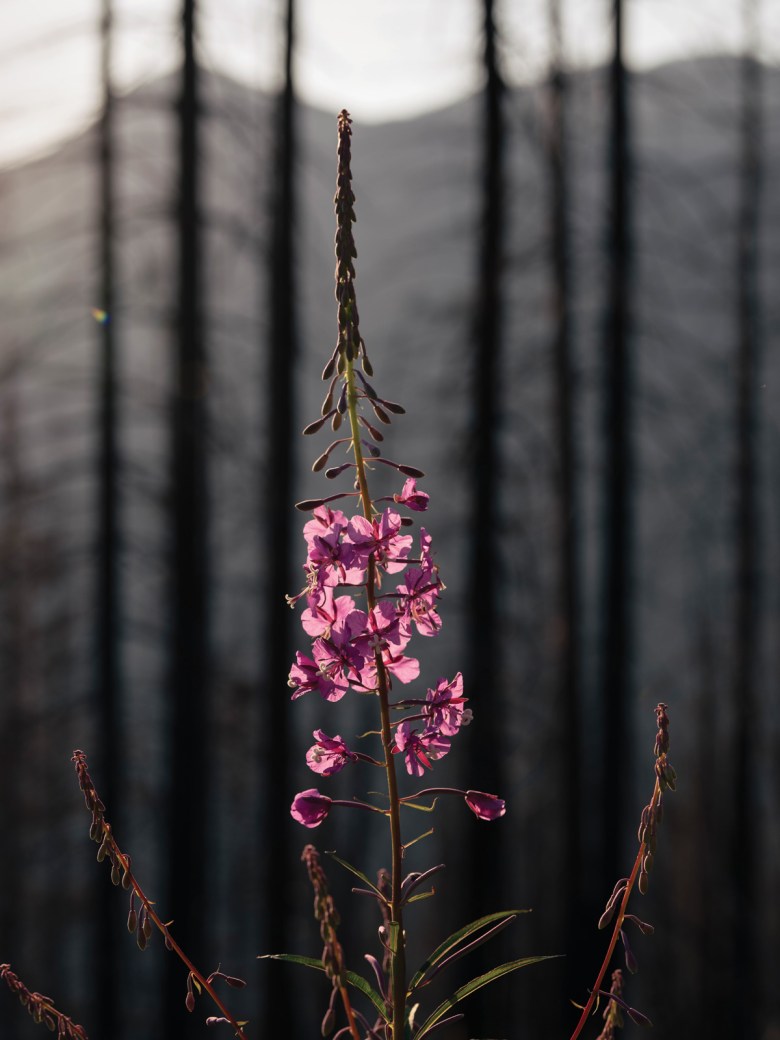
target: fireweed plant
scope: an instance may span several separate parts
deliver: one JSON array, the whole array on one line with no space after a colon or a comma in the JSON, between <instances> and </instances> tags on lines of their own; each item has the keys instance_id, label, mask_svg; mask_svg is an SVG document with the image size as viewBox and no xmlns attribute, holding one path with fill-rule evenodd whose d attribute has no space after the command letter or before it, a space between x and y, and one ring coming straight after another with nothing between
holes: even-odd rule
<instances>
[{"instance_id":1,"label":"fireweed plant","mask_svg":"<svg viewBox=\"0 0 780 1040\"><path fill-rule=\"evenodd\" d=\"M372 753L349 746L343 736L317 729L305 759L310 769L324 780L360 761L385 773L386 795L370 795L381 802L335 799L313 787L294 795L291 816L306 828L317 828L333 810L355 809L385 816L389 828L390 870L380 870L375 884L363 871L331 853L332 858L361 881L352 891L376 901L379 922L377 955L365 953L373 979L348 969L338 935L339 919L316 848L307 844L302 855L314 893L314 911L324 946L320 959L285 953L267 956L324 971L332 987L320 1034L355 1040L422 1040L436 1029L464 1018L454 1010L467 996L510 972L548 958L536 956L509 961L469 981L425 1016L418 997L439 973L510 925L523 910L493 912L458 929L435 948L411 974L407 971L405 912L410 904L435 894L429 883L445 866L439 863L421 872L404 873L405 850L432 831L403 842L402 812L433 812L439 795L458 797L479 820L490 822L505 816L506 804L498 795L477 790L427 785L411 794L401 794L397 772L402 769L419 782L450 749L452 741L471 720L461 673L439 679L421 696L398 696L395 690L419 679L420 662L405 653L413 636L435 637L442 625L437 606L444 588L425 527L414 538L408 513L424 513L430 497L416 485L423 472L382 457L383 434L365 414L385 426L404 409L379 396L369 381L374 375L359 328L355 289L354 200L350 173L351 120L344 110L338 119L338 149L336 257L337 344L322 374L328 386L320 417L303 431L310 436L329 424L334 434L345 424L345 435L334 440L312 465L331 480L349 472L351 488L297 506L311 515L302 530L307 547L304 588L287 599L291 607L303 601L301 624L312 641L311 654L297 653L289 674L293 701L313 691L333 705L349 694L373 698L380 728L358 737ZM612 1040L626 1015L638 1025L651 1025L648 1018L624 1001L622 969L613 970L609 991L602 987L619 941L628 972L638 967L627 933L629 925L648 935L654 929L627 909L634 888L646 894L666 792L675 789L676 775L668 760L669 724L665 703L656 707L654 792L641 817L636 858L630 875L615 884L598 926L613 929L605 956L570 1040L577 1040L601 1000L606 1001L600 1040ZM220 987L243 988L244 981L219 970L203 974L172 937L171 922L161 918L131 869L130 856L119 847L91 776L84 751L76 750L72 759L91 819L90 836L98 845L97 860L109 864L112 883L129 893L127 928L143 951L156 930L186 968L185 1008L193 1012L197 995L206 994L220 1013L206 1018L206 1025L227 1025L238 1040L247 1040L246 1022L235 1019L223 1001ZM0 964L0 975L33 1017L65 1040L87 1040L86 1030L56 1009L50 998L29 990L7 964ZM389 497L372 497L368 478L380 465L404 476L403 486ZM332 454L341 447L348 461L327 468ZM351 504L347 513L330 505L337 500ZM337 1028L339 1004L347 1023ZM352 1005L358 995L369 1014Z\"/></svg>"}]
</instances>

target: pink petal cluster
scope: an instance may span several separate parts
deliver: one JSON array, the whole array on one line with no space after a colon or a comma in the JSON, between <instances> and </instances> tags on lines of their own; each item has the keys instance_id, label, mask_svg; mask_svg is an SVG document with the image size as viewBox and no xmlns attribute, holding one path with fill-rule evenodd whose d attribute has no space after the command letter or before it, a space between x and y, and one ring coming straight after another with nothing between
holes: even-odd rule
<instances>
[{"instance_id":1,"label":"pink petal cluster","mask_svg":"<svg viewBox=\"0 0 780 1040\"><path fill-rule=\"evenodd\" d=\"M287 680L294 700L312 691L331 703L342 699L350 689L361 693L378 691L378 665L382 664L389 690L395 681L408 685L419 677L419 661L405 652L414 632L427 638L437 634L442 623L436 607L443 587L432 553L430 534L421 526L419 533L419 557L411 557L414 536L403 533L404 521L393 505L369 519L360 514L349 516L324 504L315 507L303 530L307 551L305 564L306 585L298 595L288 598L290 604L306 597L300 624L312 640L311 657L298 651ZM402 755L408 774L419 778L450 750L451 738L471 720L460 671L451 681L441 677L423 700L410 699L397 706L416 707L415 713L395 726L393 753ZM331 736L318 728L305 758L310 769L324 777L332 776L357 759L373 760L350 749L340 735ZM296 795L291 807L292 817L306 827L317 827L326 817L334 801L312 788ZM340 588L359 591L366 588L370 564L373 568L375 590L383 589L382 575L404 575L393 592L379 593L372 609L360 610L352 594L339 594ZM481 792L460 792L478 819L493 820L505 814L505 804L499 797ZM428 508L429 497L411 476L392 500L394 504L420 513Z\"/></svg>"}]
</instances>

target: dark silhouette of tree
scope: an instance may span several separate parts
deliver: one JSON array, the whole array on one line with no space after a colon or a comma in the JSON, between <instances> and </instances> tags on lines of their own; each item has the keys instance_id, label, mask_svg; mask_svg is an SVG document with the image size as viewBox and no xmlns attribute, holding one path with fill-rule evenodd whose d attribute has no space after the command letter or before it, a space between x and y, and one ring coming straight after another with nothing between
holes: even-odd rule
<instances>
[{"instance_id":1,"label":"dark silhouette of tree","mask_svg":"<svg viewBox=\"0 0 780 1040\"><path fill-rule=\"evenodd\" d=\"M473 756L480 764L480 784L491 793L505 794L502 743L502 706L497 702L501 673L497 635L499 614L497 579L499 569L497 551L500 517L499 497L502 347L501 336L501 284L504 259L504 102L505 88L498 62L494 0L483 0L483 59L485 78L481 127L482 166L481 209L474 332L471 466L471 509L467 587L468 670L464 672L466 686L472 689L479 705L479 722L472 735ZM501 828L491 828L468 846L467 865L469 919L485 914L484 887L479 882L487 865L497 874L501 874L503 835ZM470 1019L486 1029L487 1014L499 1016L501 996L494 992L488 999L479 994L472 1004ZM500 956L498 940L487 953L480 951L475 972Z\"/></svg>"},{"instance_id":2,"label":"dark silhouette of tree","mask_svg":"<svg viewBox=\"0 0 780 1040\"><path fill-rule=\"evenodd\" d=\"M3 577L0 601L4 621L0 644L0 666L4 691L0 721L0 819L5 847L10 850L21 848L25 808L15 751L21 735L25 708L27 677L27 656L30 651L31 598L25 571L29 553L25 537L24 501L27 490L19 459L18 389L13 368L4 377L0 401L2 418L0 428L0 493L4 508L0 528L0 571ZM4 937L20 935L24 888L23 876L13 855L3 855L0 859L0 882L2 893L0 904L0 934ZM13 1019L8 1025L9 1039L14 1040L21 1030Z\"/></svg>"},{"instance_id":3,"label":"dark silhouette of tree","mask_svg":"<svg viewBox=\"0 0 780 1040\"><path fill-rule=\"evenodd\" d=\"M604 383L604 495L602 625L603 770L602 774L603 864L605 879L620 877L621 840L626 828L629 799L630 728L629 715L631 608L630 570L631 548L631 445L629 332L630 260L629 231L629 140L627 75L624 60L624 0L613 0L613 49L610 70L608 237L608 293L605 334Z\"/></svg>"},{"instance_id":4,"label":"dark silhouette of tree","mask_svg":"<svg viewBox=\"0 0 780 1040\"><path fill-rule=\"evenodd\" d=\"M176 924L177 939L196 963L203 963L206 930L207 814L210 773L206 743L208 730L210 658L208 522L206 436L208 382L203 305L199 135L200 125L199 77L196 56L196 0L184 0L182 11L183 58L179 104L178 295L172 411L173 433L171 490L172 556L171 725L172 764L169 813L168 912ZM167 959L169 982L164 1014L169 1036L200 1032L200 1022L183 1024L181 1012L181 969L173 957Z\"/></svg>"},{"instance_id":5,"label":"dark silhouette of tree","mask_svg":"<svg viewBox=\"0 0 780 1040\"><path fill-rule=\"evenodd\" d=\"M578 549L578 504L574 426L575 391L573 386L570 215L567 127L567 80L565 71L560 0L550 0L548 8L551 51L548 142L553 314L554 418L558 451L556 476L557 538L559 583L557 656L560 663L557 699L560 723L558 751L563 782L563 875L565 888L563 914L569 944L565 977L568 994L578 992L582 985L582 971L578 955L583 936L581 906L584 871L581 829L582 757L580 751L581 730L579 580Z\"/></svg>"},{"instance_id":6,"label":"dark silhouette of tree","mask_svg":"<svg viewBox=\"0 0 780 1040\"><path fill-rule=\"evenodd\" d=\"M734 756L733 825L731 854L734 885L733 930L734 971L733 1032L753 1036L757 1031L757 936L755 903L757 854L756 827L757 822L754 729L758 708L755 671L760 641L758 602L759 477L757 455L759 343L758 310L758 241L761 162L761 71L756 57L758 0L744 0L745 48L740 65L740 122L739 191L736 270L738 319L738 340L736 366L736 483L735 669L733 691Z\"/></svg>"},{"instance_id":7,"label":"dark silhouette of tree","mask_svg":"<svg viewBox=\"0 0 780 1040\"><path fill-rule=\"evenodd\" d=\"M260 696L267 707L262 716L263 765L263 790L287 791L291 785L284 781L290 776L290 701L285 684L291 658L290 612L284 608L284 596L290 591L293 520L290 513L294 496L295 428L295 364L297 348L294 240L295 214L295 104L293 74L295 0L286 0L284 52L284 85L277 103L274 138L276 145L270 195L272 232L270 250L267 254L270 320L264 408L270 432L263 499L267 520L262 558L268 569L266 620ZM292 903L290 863L297 861L292 852L291 825L287 801L281 796L261 800L260 845L274 841L274 854L265 858L261 928L264 947L274 952L288 948L289 909ZM264 963L261 977L268 990L263 1024L268 1035L282 1035L289 1026L293 998L292 981L284 966Z\"/></svg>"},{"instance_id":8,"label":"dark silhouette of tree","mask_svg":"<svg viewBox=\"0 0 780 1040\"><path fill-rule=\"evenodd\" d=\"M119 531L118 516L119 459L117 445L117 399L115 281L115 108L112 83L113 17L112 0L103 0L101 11L101 72L103 104L97 135L99 191L99 274L98 303L103 313L97 325L98 356L95 371L98 400L98 471L97 574L95 606L95 694L100 733L99 742L101 782L107 804L111 806L113 825L121 824L120 789L122 746L120 731L119 589L118 584ZM98 955L97 1016L100 1034L111 1037L119 1033L119 999L115 897L109 885L100 887L102 906L98 921Z\"/></svg>"}]
</instances>

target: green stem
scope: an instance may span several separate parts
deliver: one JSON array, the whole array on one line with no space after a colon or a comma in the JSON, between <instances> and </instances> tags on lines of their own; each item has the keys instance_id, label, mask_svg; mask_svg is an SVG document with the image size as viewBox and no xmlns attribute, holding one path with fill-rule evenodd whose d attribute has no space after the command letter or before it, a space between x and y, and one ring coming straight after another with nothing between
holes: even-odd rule
<instances>
[{"instance_id":1,"label":"green stem","mask_svg":"<svg viewBox=\"0 0 780 1040\"><path fill-rule=\"evenodd\" d=\"M380 649L376 649L375 655L381 723L381 731L388 793L391 840L391 884L390 917L396 934L391 938L392 994L393 1011L392 1040L403 1040L405 1025L406 985L405 940L403 926L401 894L403 846L401 836L399 796L394 757L392 753L393 743L390 715L387 674ZM368 488L357 414L357 394L352 360L347 358L345 376L347 388L347 402L358 485L364 516L370 523L373 519L372 502ZM369 612L376 606L375 583L375 564L372 556L369 561L366 588L367 607Z\"/></svg>"}]
</instances>

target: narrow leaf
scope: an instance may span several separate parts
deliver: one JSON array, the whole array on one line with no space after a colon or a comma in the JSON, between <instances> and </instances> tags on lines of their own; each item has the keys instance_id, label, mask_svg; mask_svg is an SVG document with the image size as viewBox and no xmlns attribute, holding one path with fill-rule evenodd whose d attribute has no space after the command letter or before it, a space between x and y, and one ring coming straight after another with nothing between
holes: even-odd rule
<instances>
[{"instance_id":1,"label":"narrow leaf","mask_svg":"<svg viewBox=\"0 0 780 1040\"><path fill-rule=\"evenodd\" d=\"M403 851L407 850L416 843L425 838L433 834L435 830L431 829L403 845Z\"/></svg>"},{"instance_id":2,"label":"narrow leaf","mask_svg":"<svg viewBox=\"0 0 780 1040\"><path fill-rule=\"evenodd\" d=\"M464 926L444 940L429 956L416 973L410 982L408 991L409 995L417 988L427 972L440 961L452 952L464 940L487 925L502 919L510 919L520 914L527 913L527 910L509 910L490 914L476 920Z\"/></svg>"},{"instance_id":3,"label":"narrow leaf","mask_svg":"<svg viewBox=\"0 0 780 1040\"><path fill-rule=\"evenodd\" d=\"M384 1021L389 1021L387 1009L383 998L371 985L368 981L354 971L346 970L345 976L348 983L361 992L370 1000ZM288 954L271 954L267 955L260 955L257 959L272 959L306 966L325 973L325 969L320 959L300 955Z\"/></svg>"},{"instance_id":4,"label":"narrow leaf","mask_svg":"<svg viewBox=\"0 0 780 1040\"><path fill-rule=\"evenodd\" d=\"M414 1040L419 1040L432 1030L442 1017L459 1002L478 990L501 977L519 969L549 959L554 959L556 955L542 955L529 957L505 963L474 979L458 989L452 996L440 1004L434 1011L415 1035Z\"/></svg>"},{"instance_id":5,"label":"narrow leaf","mask_svg":"<svg viewBox=\"0 0 780 1040\"><path fill-rule=\"evenodd\" d=\"M366 875L357 868L341 858L332 851L325 851L327 855L358 878L384 900L384 898L379 890L369 879Z\"/></svg>"}]
</instances>

